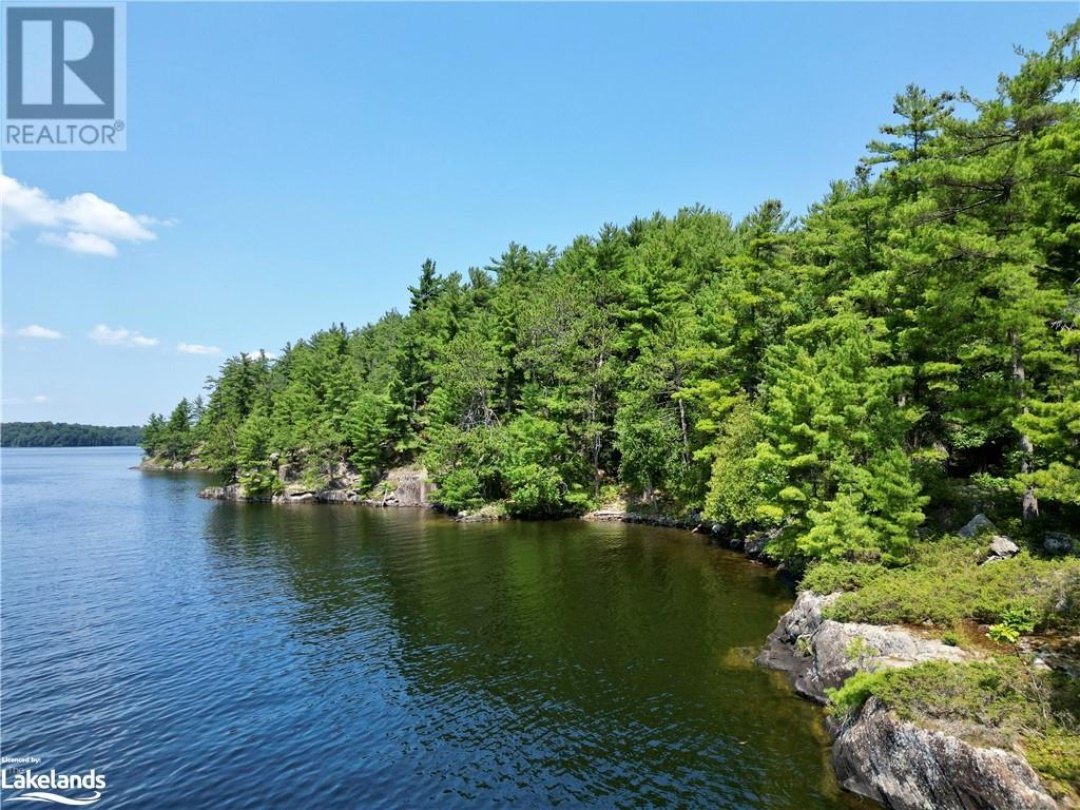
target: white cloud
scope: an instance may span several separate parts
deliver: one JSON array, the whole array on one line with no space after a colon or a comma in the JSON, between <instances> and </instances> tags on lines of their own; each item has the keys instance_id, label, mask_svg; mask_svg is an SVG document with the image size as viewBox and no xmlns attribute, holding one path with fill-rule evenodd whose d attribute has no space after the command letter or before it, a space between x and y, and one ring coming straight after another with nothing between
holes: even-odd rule
<instances>
[{"instance_id":1,"label":"white cloud","mask_svg":"<svg viewBox=\"0 0 1080 810\"><path fill-rule=\"evenodd\" d=\"M39 339L53 340L62 338L62 334L58 331L37 325L29 325L29 326L19 329L16 334L21 337L25 337Z\"/></svg>"},{"instance_id":2,"label":"white cloud","mask_svg":"<svg viewBox=\"0 0 1080 810\"><path fill-rule=\"evenodd\" d=\"M140 243L157 239L154 227L166 227L176 224L176 220L162 220L144 215L131 214L92 193L80 193L64 199L54 199L41 189L24 185L15 179L0 173L0 200L2 204L2 235L4 245L13 240L13 232L23 228L39 229L38 241L77 253L112 257L117 254L116 242Z\"/></svg>"},{"instance_id":3,"label":"white cloud","mask_svg":"<svg viewBox=\"0 0 1080 810\"><path fill-rule=\"evenodd\" d=\"M210 346L198 344L191 344L182 342L176 347L179 353L195 355L212 355L220 353L220 348L215 346Z\"/></svg>"},{"instance_id":4,"label":"white cloud","mask_svg":"<svg viewBox=\"0 0 1080 810\"><path fill-rule=\"evenodd\" d=\"M256 351L245 352L242 354L250 360L259 360L261 352L270 360L275 360L278 356L276 352L261 350L254 350Z\"/></svg>"},{"instance_id":5,"label":"white cloud","mask_svg":"<svg viewBox=\"0 0 1080 810\"><path fill-rule=\"evenodd\" d=\"M52 232L42 232L38 238L39 243L63 248L71 252L103 256L111 258L117 255L118 251L115 245L106 239L95 234L75 231L70 231L63 235Z\"/></svg>"},{"instance_id":6,"label":"white cloud","mask_svg":"<svg viewBox=\"0 0 1080 810\"><path fill-rule=\"evenodd\" d=\"M19 397L6 397L0 400L0 405L7 406L18 406L32 404L42 404L49 401L49 397L42 394L37 394L31 398Z\"/></svg>"},{"instance_id":7,"label":"white cloud","mask_svg":"<svg viewBox=\"0 0 1080 810\"><path fill-rule=\"evenodd\" d=\"M91 339L101 345L143 348L155 346L159 343L159 339L146 337L137 331L129 330L123 327L112 329L103 324L97 324L89 334Z\"/></svg>"}]
</instances>

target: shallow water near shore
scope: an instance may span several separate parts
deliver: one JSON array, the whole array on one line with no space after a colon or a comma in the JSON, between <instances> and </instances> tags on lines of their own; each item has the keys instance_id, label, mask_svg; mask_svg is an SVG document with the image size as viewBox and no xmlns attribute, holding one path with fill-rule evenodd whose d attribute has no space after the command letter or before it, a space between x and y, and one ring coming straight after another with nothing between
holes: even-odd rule
<instances>
[{"instance_id":1,"label":"shallow water near shore","mask_svg":"<svg viewBox=\"0 0 1080 810\"><path fill-rule=\"evenodd\" d=\"M196 498L205 476L131 471L140 454L133 448L3 450L2 666L4 756L41 758L41 771L104 774L101 808L360 808L513 806L552 807L857 808L868 804L840 792L830 774L819 708L792 696L781 675L756 668L750 660L793 597L772 571L682 531L586 522L459 524L425 510L210 502Z\"/></svg>"}]
</instances>

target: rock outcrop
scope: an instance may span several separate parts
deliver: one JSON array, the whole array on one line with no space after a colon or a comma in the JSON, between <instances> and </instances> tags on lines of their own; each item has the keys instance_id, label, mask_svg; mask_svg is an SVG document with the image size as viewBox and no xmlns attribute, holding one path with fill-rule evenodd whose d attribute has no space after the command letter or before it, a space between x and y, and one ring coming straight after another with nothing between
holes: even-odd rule
<instances>
[{"instance_id":1,"label":"rock outcrop","mask_svg":"<svg viewBox=\"0 0 1080 810\"><path fill-rule=\"evenodd\" d=\"M830 722L830 731L835 735L832 764L843 788L899 810L992 810L1048 810L1059 807L1021 755L996 748L976 746L955 735L903 721L873 698L841 724ZM939 660L958 662L973 660L978 656L906 628L839 622L825 618L822 611L840 595L821 595L803 591L790 611L782 617L756 662L791 674L797 694L823 704L828 702L827 690L838 688L856 672L910 666L924 661Z\"/></svg>"},{"instance_id":2,"label":"rock outcrop","mask_svg":"<svg viewBox=\"0 0 1080 810\"><path fill-rule=\"evenodd\" d=\"M144 458L139 464L131 468L144 471L155 472L211 472L197 459L187 460L169 461L161 459L152 459Z\"/></svg>"},{"instance_id":3,"label":"rock outcrop","mask_svg":"<svg viewBox=\"0 0 1080 810\"><path fill-rule=\"evenodd\" d=\"M827 702L827 690L839 688L846 680L859 671L876 671L881 669L907 667L927 661L941 660L959 663L973 659L971 655L958 648L934 639L923 638L903 628L824 620L812 635L807 646L810 663L803 675L796 680L795 689L799 694L822 703Z\"/></svg>"},{"instance_id":4,"label":"rock outcrop","mask_svg":"<svg viewBox=\"0 0 1080 810\"><path fill-rule=\"evenodd\" d=\"M1044 789L1037 775L1020 755L1000 749L975 746L955 736L902 721L875 698L871 698L841 726L833 746L832 761L838 780L845 789L899 810L948 809L952 808L996 810L1055 810L1059 805Z\"/></svg>"},{"instance_id":5,"label":"rock outcrop","mask_svg":"<svg viewBox=\"0 0 1080 810\"><path fill-rule=\"evenodd\" d=\"M264 498L249 497L239 484L230 484L232 485L207 487L198 493L200 498L215 500L244 501L253 501L260 500L269 501L270 497Z\"/></svg>"},{"instance_id":6,"label":"rock outcrop","mask_svg":"<svg viewBox=\"0 0 1080 810\"><path fill-rule=\"evenodd\" d=\"M691 513L682 517L630 510L625 502L617 501L603 506L581 516L583 520L598 522L620 522L641 524L672 528L689 529L700 532L711 533L713 524L704 523L700 514Z\"/></svg>"},{"instance_id":7,"label":"rock outcrop","mask_svg":"<svg viewBox=\"0 0 1080 810\"><path fill-rule=\"evenodd\" d=\"M824 596L805 590L798 597L793 607L781 617L777 627L769 636L763 649L755 660L759 665L788 672L795 682L806 673L812 663L810 652L810 639L823 622L822 609L837 598L839 594Z\"/></svg>"},{"instance_id":8,"label":"rock outcrop","mask_svg":"<svg viewBox=\"0 0 1080 810\"><path fill-rule=\"evenodd\" d=\"M840 622L823 618L822 609L836 598L837 594L825 596L803 591L792 609L780 621L757 660L762 665L789 672L793 678L795 692L822 705L828 702L827 690L838 688L856 672L905 667L931 660L962 662L974 658L969 653L934 639L924 638L904 628Z\"/></svg>"},{"instance_id":9,"label":"rock outcrop","mask_svg":"<svg viewBox=\"0 0 1080 810\"><path fill-rule=\"evenodd\" d=\"M429 496L434 489L427 479L426 469L398 468L389 471L386 477L372 491L362 491L358 488L360 479L347 473L333 481L330 487L314 490L308 489L295 482L286 483L284 492L266 496L249 494L241 484L205 488L200 494L200 498L248 502L353 504L383 507L401 506L426 508L432 506ZM287 481L292 476L283 476Z\"/></svg>"}]
</instances>

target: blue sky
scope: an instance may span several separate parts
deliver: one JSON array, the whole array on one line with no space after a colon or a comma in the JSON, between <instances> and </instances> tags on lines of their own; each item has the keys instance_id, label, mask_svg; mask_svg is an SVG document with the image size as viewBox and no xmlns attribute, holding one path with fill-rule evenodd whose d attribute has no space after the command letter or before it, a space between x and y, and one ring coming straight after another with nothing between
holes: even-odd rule
<instances>
[{"instance_id":1,"label":"blue sky","mask_svg":"<svg viewBox=\"0 0 1080 810\"><path fill-rule=\"evenodd\" d=\"M1061 28L1077 16L1075 3L599 4L129 3L128 8L128 149L120 153L11 153L4 155L3 344L3 419L135 424L195 393L228 355L260 348L271 350L337 321L357 327L408 301L406 290L429 255L443 273L485 264L512 240L532 247L561 246L608 223L699 203L740 217L764 198L779 197L795 215L824 194L831 179L849 177L866 143L891 116L892 96L911 81L932 90L965 88L979 96L992 95L997 75L1018 65L1013 43L1041 50L1048 30Z\"/></svg>"}]
</instances>

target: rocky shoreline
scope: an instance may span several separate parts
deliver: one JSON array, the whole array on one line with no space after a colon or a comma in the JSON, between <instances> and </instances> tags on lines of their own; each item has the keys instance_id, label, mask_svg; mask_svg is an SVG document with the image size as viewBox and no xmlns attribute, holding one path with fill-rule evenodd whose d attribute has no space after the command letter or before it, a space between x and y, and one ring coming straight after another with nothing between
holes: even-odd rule
<instances>
[{"instance_id":1,"label":"rocky shoreline","mask_svg":"<svg viewBox=\"0 0 1080 810\"><path fill-rule=\"evenodd\" d=\"M996 810L1052 810L1060 806L1021 754L990 746L977 746L956 735L903 720L873 697L840 723L830 718L827 725L833 738L832 765L842 788L898 810L992 808ZM821 704L828 703L827 690L838 688L855 673L910 666L927 661L964 662L978 660L981 656L920 635L910 628L839 622L823 618L822 609L839 595L821 595L806 591L800 594L793 608L783 616L756 660L760 665L789 673L797 694Z\"/></svg>"},{"instance_id":2,"label":"rocky shoreline","mask_svg":"<svg viewBox=\"0 0 1080 810\"><path fill-rule=\"evenodd\" d=\"M300 503L350 504L379 507L406 507L433 508L429 497L434 488L428 481L426 469L399 468L390 471L385 479L376 486L375 491L359 489L359 479L346 477L335 480L336 486L318 489L307 488L300 484L292 482L285 485L284 491L271 495L252 495L247 493L241 484L208 487L198 494L203 499L243 502Z\"/></svg>"},{"instance_id":3,"label":"rocky shoreline","mask_svg":"<svg viewBox=\"0 0 1080 810\"><path fill-rule=\"evenodd\" d=\"M1001 748L975 745L956 735L903 720L872 696L863 707L841 722L828 717L826 726L833 740L831 765L842 788L896 810L1055 810L1074 806L1057 802L1022 755ZM962 663L981 659L981 655L951 646L906 627L825 620L821 611L840 594L823 595L804 591L780 621L755 660L758 665L788 673L796 693L825 707L829 701L827 690L837 689L856 673L911 666L928 660ZM583 517L589 520L640 523L698 531L755 560L772 563L765 551L770 536L765 531L723 541L722 527L703 523L693 515L682 519L638 513L614 503ZM1008 558L1020 549L1005 537L991 536L987 550L987 561ZM981 515L960 531L969 538L990 523Z\"/></svg>"},{"instance_id":4,"label":"rocky shoreline","mask_svg":"<svg viewBox=\"0 0 1080 810\"><path fill-rule=\"evenodd\" d=\"M145 459L130 469L139 470L147 472L188 472L211 473L212 471L208 468L200 465L197 461L189 462L182 461L170 462L161 462L151 459Z\"/></svg>"}]
</instances>

